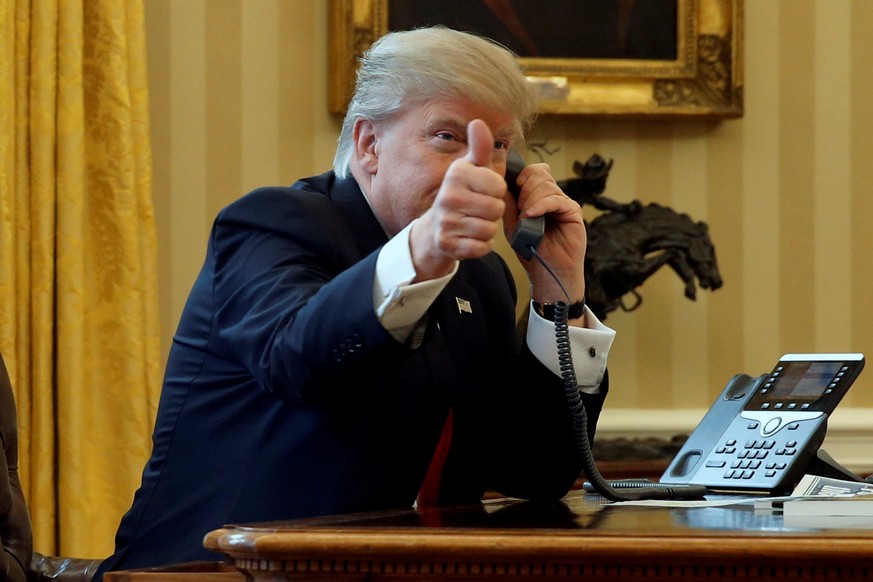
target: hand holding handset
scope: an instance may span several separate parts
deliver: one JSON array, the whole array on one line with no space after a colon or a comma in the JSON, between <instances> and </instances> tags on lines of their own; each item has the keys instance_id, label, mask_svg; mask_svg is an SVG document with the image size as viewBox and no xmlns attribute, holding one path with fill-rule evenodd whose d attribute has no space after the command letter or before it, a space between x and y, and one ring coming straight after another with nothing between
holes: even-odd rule
<instances>
[{"instance_id":1,"label":"hand holding handset","mask_svg":"<svg viewBox=\"0 0 873 582\"><path fill-rule=\"evenodd\" d=\"M526 260L530 260L543 238L545 229L545 218L541 216L536 218L528 218L520 217L516 226L510 238L510 243L513 249ZM520 189L516 182L519 175L526 165L521 155L513 149L508 156L505 177L508 189L515 199L519 201Z\"/></svg>"},{"instance_id":2,"label":"hand holding handset","mask_svg":"<svg viewBox=\"0 0 873 582\"><path fill-rule=\"evenodd\" d=\"M595 491L611 501L625 501L635 499L674 499L701 498L706 492L706 488L695 485L666 485L650 483L643 486L635 485L632 492L626 489L620 492L609 485L598 471L587 435L587 417L578 389L569 349L566 303L558 302L555 313L555 323L556 339L560 356L565 390L565 397L573 417L573 428L576 451L582 463L584 472ZM510 243L513 249L526 260L532 259L544 236L545 226L545 216L534 218L519 217L516 227L510 237ZM516 182L519 175L526 165L520 154L514 150L509 153L505 177L508 189L518 202L521 191ZM536 256L542 262L542 257Z\"/></svg>"}]
</instances>

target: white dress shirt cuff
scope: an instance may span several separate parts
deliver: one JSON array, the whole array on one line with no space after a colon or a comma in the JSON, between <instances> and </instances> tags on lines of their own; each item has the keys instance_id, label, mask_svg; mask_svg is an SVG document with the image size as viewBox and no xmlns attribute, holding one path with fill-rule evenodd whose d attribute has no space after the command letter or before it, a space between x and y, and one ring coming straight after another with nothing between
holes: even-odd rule
<instances>
[{"instance_id":1,"label":"white dress shirt cuff","mask_svg":"<svg viewBox=\"0 0 873 582\"><path fill-rule=\"evenodd\" d=\"M599 387L605 373L609 350L615 337L616 332L602 323L589 309L584 307L590 327L584 328L569 326L569 336L573 365L578 386L582 391L593 394L599 393ZM540 361L557 375L561 376L555 333L555 324L539 316L531 305L527 331L527 342L532 352Z\"/></svg>"},{"instance_id":2,"label":"white dress shirt cuff","mask_svg":"<svg viewBox=\"0 0 873 582\"><path fill-rule=\"evenodd\" d=\"M376 314L384 328L400 342L405 342L436 298L458 270L457 260L452 273L440 278L411 284L416 275L409 244L409 234L414 221L387 242L378 254L373 291L373 303Z\"/></svg>"}]
</instances>

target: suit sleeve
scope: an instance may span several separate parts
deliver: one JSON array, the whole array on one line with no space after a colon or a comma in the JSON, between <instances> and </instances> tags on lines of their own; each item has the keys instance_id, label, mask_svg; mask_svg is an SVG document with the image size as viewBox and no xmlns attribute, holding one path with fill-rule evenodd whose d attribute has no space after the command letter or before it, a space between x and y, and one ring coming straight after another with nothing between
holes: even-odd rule
<instances>
[{"instance_id":1,"label":"suit sleeve","mask_svg":"<svg viewBox=\"0 0 873 582\"><path fill-rule=\"evenodd\" d=\"M378 249L365 255L357 246L344 221L321 196L298 196L290 204L285 190L260 190L221 212L213 228L207 260L215 274L208 293L213 304L203 309L213 316L214 345L230 360L239 360L263 388L285 399L304 401L328 401L355 387L354 378L366 375L402 357L407 348L392 338L380 323L373 309L372 291ZM334 394L324 389L331 385Z\"/></svg>"}]
</instances>

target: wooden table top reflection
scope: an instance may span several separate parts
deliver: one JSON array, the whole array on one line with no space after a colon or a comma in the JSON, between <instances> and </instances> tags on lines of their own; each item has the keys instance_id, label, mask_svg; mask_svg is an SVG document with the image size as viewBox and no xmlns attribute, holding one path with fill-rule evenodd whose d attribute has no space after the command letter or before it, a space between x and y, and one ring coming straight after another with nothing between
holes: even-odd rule
<instances>
[{"instance_id":1,"label":"wooden table top reflection","mask_svg":"<svg viewBox=\"0 0 873 582\"><path fill-rule=\"evenodd\" d=\"M574 491L560 503L540 504L511 500L491 500L475 506L418 511L407 510L327 517L279 523L229 526L209 533L204 540L206 548L225 554L229 562L255 580L347 581L556 580L756 580L840 578L846 580L873 580L873 529L827 518L807 523L786 523L781 514L742 506L716 507L647 507L607 504L599 497Z\"/></svg>"}]
</instances>

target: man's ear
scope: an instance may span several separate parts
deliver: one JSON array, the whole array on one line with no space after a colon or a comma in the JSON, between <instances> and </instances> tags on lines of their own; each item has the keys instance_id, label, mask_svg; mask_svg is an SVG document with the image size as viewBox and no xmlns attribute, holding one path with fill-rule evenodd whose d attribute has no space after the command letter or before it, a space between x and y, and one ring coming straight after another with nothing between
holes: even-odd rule
<instances>
[{"instance_id":1,"label":"man's ear","mask_svg":"<svg viewBox=\"0 0 873 582\"><path fill-rule=\"evenodd\" d=\"M371 121L359 118L355 123L353 132L354 150L354 158L359 166L367 173L371 175L376 174L378 167L378 155L376 145L377 140L376 129L374 125Z\"/></svg>"}]
</instances>

